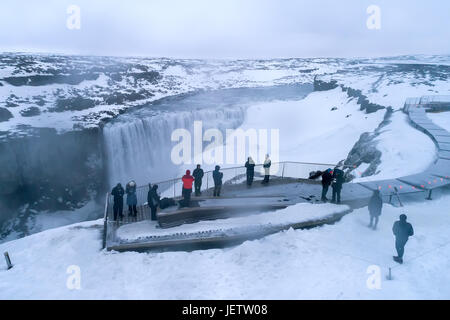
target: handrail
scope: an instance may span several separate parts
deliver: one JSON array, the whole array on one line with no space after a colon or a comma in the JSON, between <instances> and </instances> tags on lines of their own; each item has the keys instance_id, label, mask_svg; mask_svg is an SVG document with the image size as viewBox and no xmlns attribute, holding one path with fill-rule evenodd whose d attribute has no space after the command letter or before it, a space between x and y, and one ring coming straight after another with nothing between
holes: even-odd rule
<instances>
[{"instance_id":1,"label":"handrail","mask_svg":"<svg viewBox=\"0 0 450 320\"><path fill-rule=\"evenodd\" d=\"M281 161L283 162L273 162L272 165L281 165L289 163L293 164L306 165L311 165L324 166L335 167L339 165L339 163L337 164L318 163L310 162L285 161ZM153 184L158 184L156 185L170 183L174 182L181 181L181 177L177 178L175 178L152 183ZM242 169L246 168L244 167L246 166L238 166L234 167L231 167L221 168L221 172L229 170ZM355 166L353 165L342 165L342 167L347 168L355 168ZM214 172L214 170L210 170L208 171L204 171L204 175L210 174ZM142 185L141 186L137 186L137 189L147 187ZM262 164L256 164L255 167L262 166L264 165Z\"/></svg>"}]
</instances>

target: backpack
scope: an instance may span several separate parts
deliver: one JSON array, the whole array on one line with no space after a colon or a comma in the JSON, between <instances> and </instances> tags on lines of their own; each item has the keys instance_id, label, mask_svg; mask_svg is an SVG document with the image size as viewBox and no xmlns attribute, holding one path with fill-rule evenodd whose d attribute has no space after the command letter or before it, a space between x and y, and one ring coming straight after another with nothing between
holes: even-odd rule
<instances>
[{"instance_id":1,"label":"backpack","mask_svg":"<svg viewBox=\"0 0 450 320\"><path fill-rule=\"evenodd\" d=\"M168 207L175 206L176 204L176 203L173 199L164 197L166 198L164 198L161 199L159 204L160 208L160 209L164 209Z\"/></svg>"}]
</instances>

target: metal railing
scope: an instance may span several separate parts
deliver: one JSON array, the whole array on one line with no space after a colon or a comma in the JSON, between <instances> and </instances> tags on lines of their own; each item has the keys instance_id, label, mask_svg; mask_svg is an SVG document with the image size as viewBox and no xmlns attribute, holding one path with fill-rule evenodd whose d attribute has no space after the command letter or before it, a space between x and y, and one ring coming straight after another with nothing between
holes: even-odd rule
<instances>
[{"instance_id":1,"label":"metal railing","mask_svg":"<svg viewBox=\"0 0 450 320\"><path fill-rule=\"evenodd\" d=\"M322 171L328 168L334 168L337 164L310 163L306 162L295 162L287 161L283 162L272 163L270 170L271 179L278 178L278 179L291 178L308 179L311 172L316 171ZM230 186L242 183L246 180L246 169L243 165L236 167L232 167L224 168L219 171L223 173L223 182L221 194L226 195L227 189ZM182 193L182 181L180 176L180 178L151 183L158 185L158 191L161 197L174 198L181 197ZM145 206L147 202L147 196L149 189L148 185L136 187L137 207ZM214 187L213 171L205 171L202 181L201 192L207 191ZM105 207L105 221L113 221L113 196L108 192ZM255 165L255 174L254 181L262 180L264 175L264 169L262 164ZM128 209L126 205L126 194L124 197L124 215L127 215ZM354 168L354 166L344 166L344 168Z\"/></svg>"}]
</instances>

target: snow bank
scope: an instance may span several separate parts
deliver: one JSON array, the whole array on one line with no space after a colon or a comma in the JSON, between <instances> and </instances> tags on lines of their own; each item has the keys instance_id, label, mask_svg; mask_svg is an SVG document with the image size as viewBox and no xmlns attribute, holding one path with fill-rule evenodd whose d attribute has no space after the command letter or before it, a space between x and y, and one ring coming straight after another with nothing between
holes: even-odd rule
<instances>
[{"instance_id":1,"label":"snow bank","mask_svg":"<svg viewBox=\"0 0 450 320\"><path fill-rule=\"evenodd\" d=\"M392 179L419 173L423 172L433 163L436 158L436 147L432 140L425 134L411 126L408 122L407 115L402 112L398 111L393 113L391 119L391 123L382 129L382 133L374 140L377 142L377 149L382 152L381 163L377 169L378 174L372 176L356 179L355 182L382 180L385 179ZM364 172L360 168L359 172Z\"/></svg>"},{"instance_id":2,"label":"snow bank","mask_svg":"<svg viewBox=\"0 0 450 320\"><path fill-rule=\"evenodd\" d=\"M448 206L450 195L431 202L406 205L403 209L386 205L381 217L378 232L367 228L368 216L366 207L344 217L339 223L309 230L290 230L227 249L219 249L190 252L142 253L120 253L100 251L101 220L51 230L0 245L0 252L9 251L15 267L10 270L0 269L0 299L178 299L450 299L450 282L450 254L448 226L450 222L450 216L444 208ZM395 250L391 227L401 213L406 213L416 232L407 244L404 265L398 266L391 260ZM66 287L67 269L71 265L78 265L81 270L81 290L70 290ZM366 284L369 275L366 269L371 265L378 265L381 269L381 290L369 290ZM388 282L385 278L389 266L396 266L393 270L393 280Z\"/></svg>"},{"instance_id":3,"label":"snow bank","mask_svg":"<svg viewBox=\"0 0 450 320\"><path fill-rule=\"evenodd\" d=\"M281 210L246 216L226 219L221 219L209 221L201 221L196 223L184 225L168 229L164 229L156 228L156 223L151 221L144 221L132 224L124 225L117 230L117 235L120 239L127 240L134 240L140 238L145 238L151 236L160 236L171 235L179 233L195 233L212 230L243 230L257 227L272 226L282 226L309 221L319 220L349 210L349 207L345 205L341 206L330 204L319 204L315 205L308 203L300 203Z\"/></svg>"}]
</instances>

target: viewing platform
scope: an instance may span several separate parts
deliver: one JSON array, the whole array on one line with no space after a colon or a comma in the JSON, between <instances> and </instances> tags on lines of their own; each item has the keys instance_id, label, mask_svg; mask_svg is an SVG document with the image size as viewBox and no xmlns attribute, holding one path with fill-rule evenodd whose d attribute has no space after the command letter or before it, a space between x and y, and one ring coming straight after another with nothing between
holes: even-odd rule
<instances>
[{"instance_id":1,"label":"viewing platform","mask_svg":"<svg viewBox=\"0 0 450 320\"><path fill-rule=\"evenodd\" d=\"M171 249L179 247L205 245L214 245L218 246L257 238L291 228L307 228L335 222L355 208L366 206L374 190L379 190L386 201L391 203L393 196L417 193L426 193L429 200L434 189L450 185L450 132L436 125L427 117L426 112L438 112L450 110L450 97L423 97L418 99L407 99L404 108L412 126L428 135L435 143L437 150L437 158L425 172L407 176L384 180L354 183L345 183L342 192L342 205L328 205L322 215L310 215L300 212L283 221L269 213L301 203L320 204L321 182L308 179L311 172L333 169L337 164L289 162L277 163L277 170L271 173L270 181L268 185L261 184L263 168L261 164L255 167L255 180L250 188L245 183L245 167L224 168L220 171L224 173L221 197L212 197L212 171L206 172L203 178L202 195L197 197L192 194L190 206L185 208L174 206L157 210L157 221L151 221L150 209L146 203L148 186L137 187L137 217L129 217L124 207L124 218L120 221L113 221L112 202L111 195L107 195L105 208L103 246L108 250L124 251L128 250ZM180 178L157 183L162 197L173 198L177 203L181 198L182 182ZM350 164L344 168L353 168Z\"/></svg>"}]
</instances>

